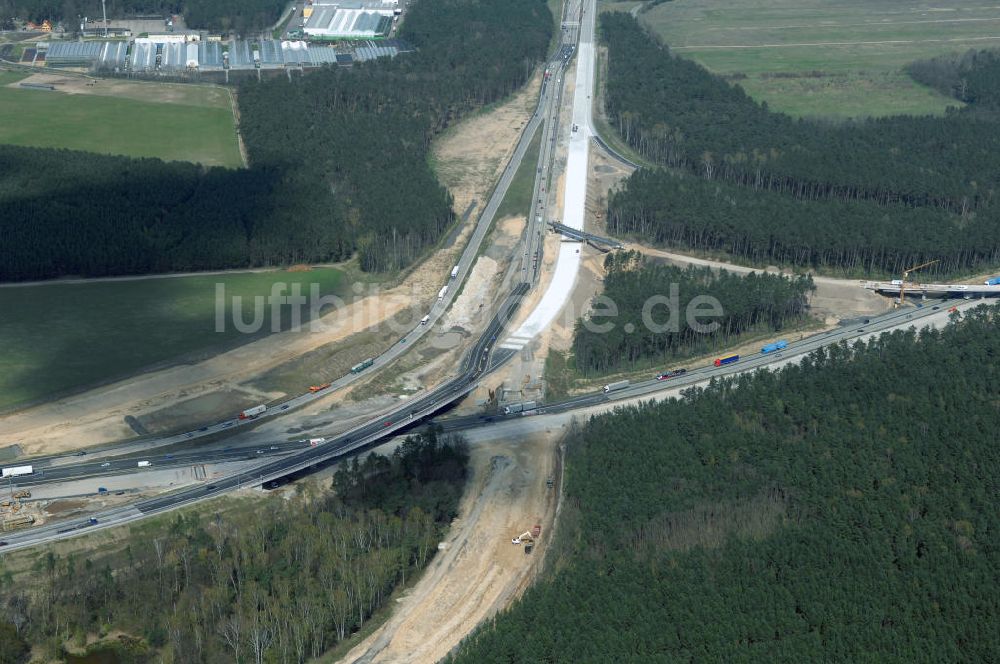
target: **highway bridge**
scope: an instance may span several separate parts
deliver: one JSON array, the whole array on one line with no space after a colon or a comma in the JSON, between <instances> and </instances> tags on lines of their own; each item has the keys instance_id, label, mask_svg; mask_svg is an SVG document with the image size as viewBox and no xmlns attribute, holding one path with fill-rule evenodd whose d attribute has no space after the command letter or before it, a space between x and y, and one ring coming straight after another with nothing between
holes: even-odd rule
<instances>
[{"instance_id":1,"label":"highway bridge","mask_svg":"<svg viewBox=\"0 0 1000 664\"><path fill-rule=\"evenodd\" d=\"M583 231L577 230L555 221L549 221L548 223L554 231L572 239L588 243L601 250L620 249L624 247L622 243L613 239L607 238Z\"/></svg>"},{"instance_id":2,"label":"highway bridge","mask_svg":"<svg viewBox=\"0 0 1000 664\"><path fill-rule=\"evenodd\" d=\"M929 296L952 297L995 297L1000 296L1000 285L970 284L931 284L911 283L901 284L897 282L866 281L863 285L867 289L887 295L899 295L901 288L905 290L906 295L910 297L925 297Z\"/></svg>"}]
</instances>

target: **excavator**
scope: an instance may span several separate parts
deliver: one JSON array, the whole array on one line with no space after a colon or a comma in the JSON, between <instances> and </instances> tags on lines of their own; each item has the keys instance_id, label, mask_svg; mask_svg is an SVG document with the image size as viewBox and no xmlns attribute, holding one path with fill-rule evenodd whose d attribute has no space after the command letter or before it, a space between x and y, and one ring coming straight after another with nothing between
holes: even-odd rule
<instances>
[{"instance_id":1,"label":"excavator","mask_svg":"<svg viewBox=\"0 0 1000 664\"><path fill-rule=\"evenodd\" d=\"M512 539L512 544L516 545L524 543L533 543L535 540L530 531L525 531L525 532Z\"/></svg>"}]
</instances>

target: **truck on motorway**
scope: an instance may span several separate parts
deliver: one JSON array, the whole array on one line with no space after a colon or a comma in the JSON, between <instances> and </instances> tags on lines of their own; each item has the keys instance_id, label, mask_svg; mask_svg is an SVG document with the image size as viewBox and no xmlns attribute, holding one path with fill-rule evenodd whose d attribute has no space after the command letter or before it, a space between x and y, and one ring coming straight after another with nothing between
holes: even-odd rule
<instances>
[{"instance_id":1,"label":"truck on motorway","mask_svg":"<svg viewBox=\"0 0 1000 664\"><path fill-rule=\"evenodd\" d=\"M457 278L459 271L459 267L460 266L456 265L452 268L450 275L450 279L454 279Z\"/></svg>"},{"instance_id":2,"label":"truck on motorway","mask_svg":"<svg viewBox=\"0 0 1000 664\"><path fill-rule=\"evenodd\" d=\"M323 390L327 389L331 386L331 382L327 382L317 385L310 386L309 391L312 393L316 393Z\"/></svg>"},{"instance_id":3,"label":"truck on motorway","mask_svg":"<svg viewBox=\"0 0 1000 664\"><path fill-rule=\"evenodd\" d=\"M447 293L448 291L448 287L446 284L445 286L441 288L438 294L437 298L438 300L442 300Z\"/></svg>"},{"instance_id":4,"label":"truck on motorway","mask_svg":"<svg viewBox=\"0 0 1000 664\"><path fill-rule=\"evenodd\" d=\"M137 463L137 467L142 468L151 466L151 462L149 461L138 461Z\"/></svg>"},{"instance_id":5,"label":"truck on motorway","mask_svg":"<svg viewBox=\"0 0 1000 664\"><path fill-rule=\"evenodd\" d=\"M13 477L33 474L33 465L25 465L21 466L8 467L0 469L0 477Z\"/></svg>"},{"instance_id":6,"label":"truck on motorway","mask_svg":"<svg viewBox=\"0 0 1000 664\"><path fill-rule=\"evenodd\" d=\"M732 354L724 357L715 359L714 366L718 367L723 366L737 362L740 358L740 356L736 354Z\"/></svg>"},{"instance_id":7,"label":"truck on motorway","mask_svg":"<svg viewBox=\"0 0 1000 664\"><path fill-rule=\"evenodd\" d=\"M355 374L359 373L370 367L374 364L374 358L368 358L363 361L353 366L350 371Z\"/></svg>"},{"instance_id":8,"label":"truck on motorway","mask_svg":"<svg viewBox=\"0 0 1000 664\"><path fill-rule=\"evenodd\" d=\"M310 438L309 441L310 446L314 447L324 443L326 439L322 437L317 438Z\"/></svg>"},{"instance_id":9,"label":"truck on motorway","mask_svg":"<svg viewBox=\"0 0 1000 664\"><path fill-rule=\"evenodd\" d=\"M244 410L240 412L239 417L240 420L255 419L267 410L267 406L262 404Z\"/></svg>"},{"instance_id":10,"label":"truck on motorway","mask_svg":"<svg viewBox=\"0 0 1000 664\"><path fill-rule=\"evenodd\" d=\"M430 315L426 315L421 319L420 324L423 325L427 325L429 321L430 317Z\"/></svg>"},{"instance_id":11,"label":"truck on motorway","mask_svg":"<svg viewBox=\"0 0 1000 664\"><path fill-rule=\"evenodd\" d=\"M985 281L984 284L985 285L989 286L1000 285L1000 276L996 276L998 277L993 277Z\"/></svg>"},{"instance_id":12,"label":"truck on motorway","mask_svg":"<svg viewBox=\"0 0 1000 664\"><path fill-rule=\"evenodd\" d=\"M780 340L773 343L763 346L761 351L764 355L775 351L783 349L787 347L787 340Z\"/></svg>"},{"instance_id":13,"label":"truck on motorway","mask_svg":"<svg viewBox=\"0 0 1000 664\"><path fill-rule=\"evenodd\" d=\"M526 401L521 403L512 404L504 408L504 413L507 415L515 414L533 410L537 407L536 401Z\"/></svg>"},{"instance_id":14,"label":"truck on motorway","mask_svg":"<svg viewBox=\"0 0 1000 664\"><path fill-rule=\"evenodd\" d=\"M615 382L604 385L603 389L604 393L607 393L618 390L623 389L629 386L630 382L629 380L623 380Z\"/></svg>"}]
</instances>

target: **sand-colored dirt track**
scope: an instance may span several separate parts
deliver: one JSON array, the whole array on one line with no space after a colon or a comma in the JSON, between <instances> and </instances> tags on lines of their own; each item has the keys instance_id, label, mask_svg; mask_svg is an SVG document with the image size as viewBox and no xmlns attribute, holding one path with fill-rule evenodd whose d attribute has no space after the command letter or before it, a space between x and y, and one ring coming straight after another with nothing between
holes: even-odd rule
<instances>
[{"instance_id":1,"label":"sand-colored dirt track","mask_svg":"<svg viewBox=\"0 0 1000 664\"><path fill-rule=\"evenodd\" d=\"M463 499L459 518L454 522L438 554L417 584L399 602L393 617L340 660L347 663L391 662L395 664L437 662L456 646L474 628L517 598L539 571L554 522L560 483L557 445L563 430L559 427L519 439L476 443L471 446L473 476ZM510 539L538 523L543 527L540 542L531 554L525 554L522 546L512 544ZM554 486L548 487L546 481L551 476Z\"/></svg>"}]
</instances>

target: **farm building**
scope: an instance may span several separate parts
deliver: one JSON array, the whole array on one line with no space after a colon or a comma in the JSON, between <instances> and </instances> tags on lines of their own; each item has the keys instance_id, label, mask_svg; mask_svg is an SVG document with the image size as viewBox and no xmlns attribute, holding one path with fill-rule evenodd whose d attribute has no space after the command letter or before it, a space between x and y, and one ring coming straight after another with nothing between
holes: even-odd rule
<instances>
[{"instance_id":1,"label":"farm building","mask_svg":"<svg viewBox=\"0 0 1000 664\"><path fill-rule=\"evenodd\" d=\"M345 0L340 2L331 2L327 4L313 3L312 12L303 29L304 34L313 39L338 40L377 39L386 37L392 27L394 11L394 5L378 2L366 2L359 0Z\"/></svg>"},{"instance_id":2,"label":"farm building","mask_svg":"<svg viewBox=\"0 0 1000 664\"><path fill-rule=\"evenodd\" d=\"M49 44L46 53L46 60L49 67L68 67L114 69L124 67L128 44L124 41L111 41L103 42L93 41L91 42L53 42Z\"/></svg>"}]
</instances>

